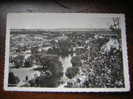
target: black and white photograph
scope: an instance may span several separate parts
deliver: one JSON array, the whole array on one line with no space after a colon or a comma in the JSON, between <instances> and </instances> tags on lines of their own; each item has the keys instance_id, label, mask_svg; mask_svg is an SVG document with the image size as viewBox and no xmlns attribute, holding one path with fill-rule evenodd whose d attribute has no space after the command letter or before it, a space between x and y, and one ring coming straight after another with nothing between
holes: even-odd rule
<instances>
[{"instance_id":1,"label":"black and white photograph","mask_svg":"<svg viewBox=\"0 0 133 99\"><path fill-rule=\"evenodd\" d=\"M126 39L125 14L105 14L73 13L7 13L6 37L5 60L4 87L4 89L10 91L23 91L46 92L124 92L130 90L130 86L128 68L127 46Z\"/></svg>"}]
</instances>

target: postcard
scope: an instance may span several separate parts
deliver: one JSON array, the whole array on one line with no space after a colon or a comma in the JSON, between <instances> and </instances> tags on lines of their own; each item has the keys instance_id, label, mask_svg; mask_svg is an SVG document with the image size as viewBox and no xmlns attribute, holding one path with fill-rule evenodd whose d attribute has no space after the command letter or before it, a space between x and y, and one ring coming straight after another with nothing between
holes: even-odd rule
<instances>
[{"instance_id":1,"label":"postcard","mask_svg":"<svg viewBox=\"0 0 133 99\"><path fill-rule=\"evenodd\" d=\"M130 91L130 86L128 65L127 46L126 39L125 14L115 14L93 13L7 13L6 36L5 60L4 83L4 90L9 91L15 91L48 92L125 92Z\"/></svg>"}]
</instances>

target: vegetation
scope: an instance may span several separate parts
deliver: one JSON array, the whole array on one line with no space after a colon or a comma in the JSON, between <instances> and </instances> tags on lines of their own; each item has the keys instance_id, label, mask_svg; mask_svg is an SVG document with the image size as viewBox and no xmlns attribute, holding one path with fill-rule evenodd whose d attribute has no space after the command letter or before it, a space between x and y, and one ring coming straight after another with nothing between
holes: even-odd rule
<instances>
[{"instance_id":1,"label":"vegetation","mask_svg":"<svg viewBox=\"0 0 133 99\"><path fill-rule=\"evenodd\" d=\"M59 85L59 81L60 79L63 75L63 68L61 62L59 61L57 56L42 56L44 55L40 56L40 63L42 67L41 69L37 69L41 72L41 75L40 76L35 78L35 79L29 81L29 83L32 85L30 86L43 87L55 87ZM36 68L35 70L37 70Z\"/></svg>"},{"instance_id":2,"label":"vegetation","mask_svg":"<svg viewBox=\"0 0 133 99\"><path fill-rule=\"evenodd\" d=\"M97 34L91 37L89 37L93 39L89 42L90 48L90 50L82 52L80 52L81 56L81 59L83 62L81 66L81 72L79 72L78 76L74 77L74 78L69 80L66 87L71 87L78 88L76 87L89 88L115 88L113 87L119 88L119 87L121 88L125 86L124 83L123 66L122 59L122 55L121 46L119 46L121 44L121 34L119 26L119 18L113 18L114 25L113 23L110 27L111 32L116 34L112 36L102 36L102 38ZM115 40L119 42L119 45L115 42L116 43L113 43ZM101 50L103 47L104 46L104 52ZM97 35L97 38L93 37ZM71 76L73 73L70 72ZM88 55L87 55L84 53L88 53ZM88 57L89 54L90 55L89 58ZM106 48L107 51L105 51ZM116 45L118 46L114 46L115 45ZM83 80L80 80L81 79Z\"/></svg>"},{"instance_id":3,"label":"vegetation","mask_svg":"<svg viewBox=\"0 0 133 99\"><path fill-rule=\"evenodd\" d=\"M82 65L80 56L73 56L71 60L71 61L73 67L78 67Z\"/></svg>"},{"instance_id":4,"label":"vegetation","mask_svg":"<svg viewBox=\"0 0 133 99\"><path fill-rule=\"evenodd\" d=\"M15 57L14 60L14 64L16 68L22 67L23 65L24 56L23 55L19 55Z\"/></svg>"},{"instance_id":5,"label":"vegetation","mask_svg":"<svg viewBox=\"0 0 133 99\"><path fill-rule=\"evenodd\" d=\"M32 61L32 57L31 56L27 58L24 63L24 67L32 67L33 63Z\"/></svg>"},{"instance_id":6,"label":"vegetation","mask_svg":"<svg viewBox=\"0 0 133 99\"><path fill-rule=\"evenodd\" d=\"M79 68L71 67L69 68L68 68L65 74L69 79L71 79L75 76L76 76L79 71Z\"/></svg>"},{"instance_id":7,"label":"vegetation","mask_svg":"<svg viewBox=\"0 0 133 99\"><path fill-rule=\"evenodd\" d=\"M9 72L9 78L8 76L9 79L8 80L9 86L14 86L18 83L19 83L20 80L19 79L17 76L15 76L13 72Z\"/></svg>"}]
</instances>

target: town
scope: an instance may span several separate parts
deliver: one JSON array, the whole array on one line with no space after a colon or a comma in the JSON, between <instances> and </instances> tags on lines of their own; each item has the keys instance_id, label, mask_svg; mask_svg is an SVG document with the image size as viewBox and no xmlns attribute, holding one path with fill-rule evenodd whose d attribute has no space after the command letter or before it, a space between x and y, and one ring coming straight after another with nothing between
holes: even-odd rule
<instances>
[{"instance_id":1,"label":"town","mask_svg":"<svg viewBox=\"0 0 133 99\"><path fill-rule=\"evenodd\" d=\"M10 55L9 59L10 63L9 69L10 68L8 83L10 84L7 86L28 87L51 87L84 88L101 88L124 87L124 80L122 70L123 72L122 53L121 42L120 38L119 31L113 31L109 29L95 29L78 31L74 30L62 31L64 30L46 30L22 29L18 30L16 29L12 29L10 35Z\"/></svg>"}]
</instances>

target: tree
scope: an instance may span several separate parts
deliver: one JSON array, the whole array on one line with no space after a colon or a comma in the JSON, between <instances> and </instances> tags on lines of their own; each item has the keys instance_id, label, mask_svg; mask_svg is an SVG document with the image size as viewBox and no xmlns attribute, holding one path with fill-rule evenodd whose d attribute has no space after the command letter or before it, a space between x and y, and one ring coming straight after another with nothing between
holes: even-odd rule
<instances>
[{"instance_id":1,"label":"tree","mask_svg":"<svg viewBox=\"0 0 133 99\"><path fill-rule=\"evenodd\" d=\"M113 19L112 17L113 23L113 24L109 26L111 27L109 27L111 31L116 33L117 35L117 37L115 38L117 38L119 43L121 44L121 35L120 22L120 17L114 17Z\"/></svg>"},{"instance_id":2,"label":"tree","mask_svg":"<svg viewBox=\"0 0 133 99\"><path fill-rule=\"evenodd\" d=\"M39 86L44 87L55 87L59 85L60 78L63 76L63 68L61 62L59 60L58 56L54 55L44 55L46 56L42 55L40 58L40 62L42 66L42 71L44 74L45 75L40 75L42 76L35 78L38 80L36 80Z\"/></svg>"},{"instance_id":3,"label":"tree","mask_svg":"<svg viewBox=\"0 0 133 99\"><path fill-rule=\"evenodd\" d=\"M14 58L14 63L16 68L22 67L24 63L24 56L23 55L19 55Z\"/></svg>"},{"instance_id":4,"label":"tree","mask_svg":"<svg viewBox=\"0 0 133 99\"><path fill-rule=\"evenodd\" d=\"M58 45L58 55L64 57L68 56L70 52L69 49L71 49L71 42L68 40L59 40Z\"/></svg>"},{"instance_id":5,"label":"tree","mask_svg":"<svg viewBox=\"0 0 133 99\"><path fill-rule=\"evenodd\" d=\"M72 67L68 68L65 74L69 79L71 79L75 76L76 76L79 71L79 69L75 67Z\"/></svg>"},{"instance_id":6,"label":"tree","mask_svg":"<svg viewBox=\"0 0 133 99\"><path fill-rule=\"evenodd\" d=\"M16 84L20 81L18 77L14 75L14 73L13 72L9 72L9 76L8 79L9 77L8 82L10 84Z\"/></svg>"},{"instance_id":7,"label":"tree","mask_svg":"<svg viewBox=\"0 0 133 99\"><path fill-rule=\"evenodd\" d=\"M80 56L73 56L71 60L71 61L73 67L78 67L82 65Z\"/></svg>"},{"instance_id":8,"label":"tree","mask_svg":"<svg viewBox=\"0 0 133 99\"><path fill-rule=\"evenodd\" d=\"M32 64L32 60L31 56L29 57L26 59L25 58L24 66L27 67L31 67L33 63Z\"/></svg>"},{"instance_id":9,"label":"tree","mask_svg":"<svg viewBox=\"0 0 133 99\"><path fill-rule=\"evenodd\" d=\"M112 20L113 20L113 24L111 26L110 24L110 29L113 30L119 30L120 28L120 24L119 20L120 22L120 17L113 17Z\"/></svg>"},{"instance_id":10,"label":"tree","mask_svg":"<svg viewBox=\"0 0 133 99\"><path fill-rule=\"evenodd\" d=\"M37 53L38 55L38 47L32 47L31 50L31 54L35 56L36 56Z\"/></svg>"}]
</instances>

